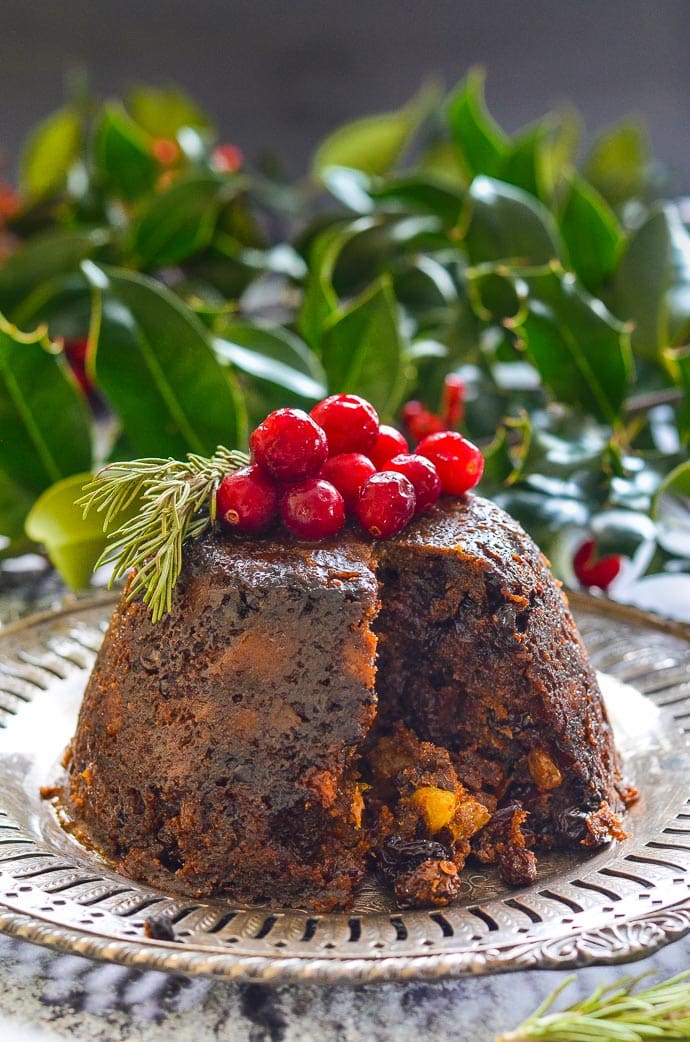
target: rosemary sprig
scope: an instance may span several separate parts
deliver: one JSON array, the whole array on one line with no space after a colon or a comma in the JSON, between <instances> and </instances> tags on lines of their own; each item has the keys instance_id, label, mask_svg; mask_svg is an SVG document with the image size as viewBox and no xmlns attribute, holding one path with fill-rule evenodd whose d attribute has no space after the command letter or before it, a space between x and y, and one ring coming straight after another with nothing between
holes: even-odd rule
<instances>
[{"instance_id":1,"label":"rosemary sprig","mask_svg":"<svg viewBox=\"0 0 690 1042\"><path fill-rule=\"evenodd\" d=\"M641 991L634 990L644 977L625 978L611 985L599 987L586 999L559 1012L548 1012L564 989L574 980L573 976L567 978L527 1020L514 1031L499 1036L494 1042L531 1042L536 1039L545 1042L645 1042L652 1039L658 1042L686 1042L690 1037L690 970Z\"/></svg>"},{"instance_id":2,"label":"rosemary sprig","mask_svg":"<svg viewBox=\"0 0 690 1042\"><path fill-rule=\"evenodd\" d=\"M136 516L113 530L107 547L95 565L114 564L110 584L134 568L135 573L129 589L129 600L142 593L154 624L171 609L173 591L182 568L182 549L185 539L201 535L214 519L215 491L223 476L249 463L246 454L219 446L211 458L189 453L185 460L149 458L110 464L101 469L84 488L85 495L76 502L84 508L84 517L92 509L104 514L103 532L107 532L116 517L139 499L140 507Z\"/></svg>"}]
</instances>

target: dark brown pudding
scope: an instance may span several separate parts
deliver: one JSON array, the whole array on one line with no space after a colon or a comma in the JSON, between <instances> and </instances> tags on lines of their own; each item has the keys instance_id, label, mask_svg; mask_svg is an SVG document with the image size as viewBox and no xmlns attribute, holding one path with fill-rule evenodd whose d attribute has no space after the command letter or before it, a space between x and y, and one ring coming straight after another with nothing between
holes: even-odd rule
<instances>
[{"instance_id":1,"label":"dark brown pudding","mask_svg":"<svg viewBox=\"0 0 690 1042\"><path fill-rule=\"evenodd\" d=\"M632 794L622 785L601 695L564 598L539 551L516 523L495 505L473 495L444 501L388 542L373 543L350 530L320 544L212 535L188 543L171 613L154 626L141 602L120 600L87 688L68 762L68 784L62 800L76 831L101 850L126 874L172 891L204 896L225 891L237 900L306 905L317 910L347 907L372 854L403 904L446 904L458 891L458 873L469 856L498 864L505 879L517 885L535 878L535 848L602 844L623 834L617 814Z\"/></svg>"}]
</instances>

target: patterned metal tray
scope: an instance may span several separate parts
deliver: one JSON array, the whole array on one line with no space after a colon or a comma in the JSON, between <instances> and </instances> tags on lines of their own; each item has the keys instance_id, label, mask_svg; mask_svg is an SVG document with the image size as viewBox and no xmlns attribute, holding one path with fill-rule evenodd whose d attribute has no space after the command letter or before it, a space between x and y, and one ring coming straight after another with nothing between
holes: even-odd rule
<instances>
[{"instance_id":1,"label":"patterned metal tray","mask_svg":"<svg viewBox=\"0 0 690 1042\"><path fill-rule=\"evenodd\" d=\"M61 754L74 729L80 697L114 601L108 597L15 624L0 633L0 931L62 950L143 968L250 980L332 980L358 982L387 979L436 978L538 967L559 968L640 958L690 931L690 635L682 627L666 625L644 614L580 596L572 598L580 628L601 678L627 774L643 794L627 818L632 838L596 852L541 856L539 882L522 890L509 890L485 866L466 869L462 899L443 911L396 911L373 879L366 883L352 912L317 916L301 910L239 907L229 901L185 901L127 880L61 830L49 805L39 799L39 787L57 779ZM145 919L164 914L174 925L175 941L155 941L144 936Z\"/></svg>"}]
</instances>

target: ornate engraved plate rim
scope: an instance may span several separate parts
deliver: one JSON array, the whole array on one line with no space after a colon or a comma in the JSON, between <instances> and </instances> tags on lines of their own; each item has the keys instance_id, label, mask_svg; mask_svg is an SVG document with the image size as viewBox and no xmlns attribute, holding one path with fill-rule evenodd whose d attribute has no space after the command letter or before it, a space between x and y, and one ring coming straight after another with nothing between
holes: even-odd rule
<instances>
[{"instance_id":1,"label":"ornate engraved plate rim","mask_svg":"<svg viewBox=\"0 0 690 1042\"><path fill-rule=\"evenodd\" d=\"M48 782L60 747L51 748L52 763L11 751L1 736L37 727L38 713L60 712L64 689L83 686L114 598L101 596L13 624L0 633L0 930L21 938L76 954L146 969L264 981L304 980L361 983L380 980L430 979L532 968L562 968L639 959L690 931L690 633L686 627L589 597L570 597L596 667L646 695L638 700L649 708L650 747L635 746L635 759L654 782L653 793L636 812L635 838L573 865L556 858L543 879L526 891L507 892L488 878L470 873L467 900L442 911L401 912L386 906L375 886L351 914L318 916L297 910L238 907L227 901L193 902L171 897L117 876L107 865L63 835L46 809L33 796L35 784ZM143 934L146 914L164 914L174 924L175 942L153 941Z\"/></svg>"}]
</instances>

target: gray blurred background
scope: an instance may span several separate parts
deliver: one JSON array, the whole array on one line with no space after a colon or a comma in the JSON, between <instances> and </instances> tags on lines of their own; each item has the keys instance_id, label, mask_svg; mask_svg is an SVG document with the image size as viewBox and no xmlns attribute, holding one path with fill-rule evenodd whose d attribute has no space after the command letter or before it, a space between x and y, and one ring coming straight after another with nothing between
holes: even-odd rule
<instances>
[{"instance_id":1,"label":"gray blurred background","mask_svg":"<svg viewBox=\"0 0 690 1042\"><path fill-rule=\"evenodd\" d=\"M451 87L473 63L488 69L487 96L492 112L511 131L568 98L585 114L588 140L606 125L630 113L644 115L657 155L676 172L675 189L690 190L690 0L358 0L184 0L0 0L0 147L11 163L29 126L61 102L65 67L83 64L96 91L114 94L133 81L177 82L194 95L220 124L223 139L238 143L250 157L269 147L279 151L292 174L302 172L318 139L341 120L403 104L425 78L438 77Z\"/></svg>"}]
</instances>

